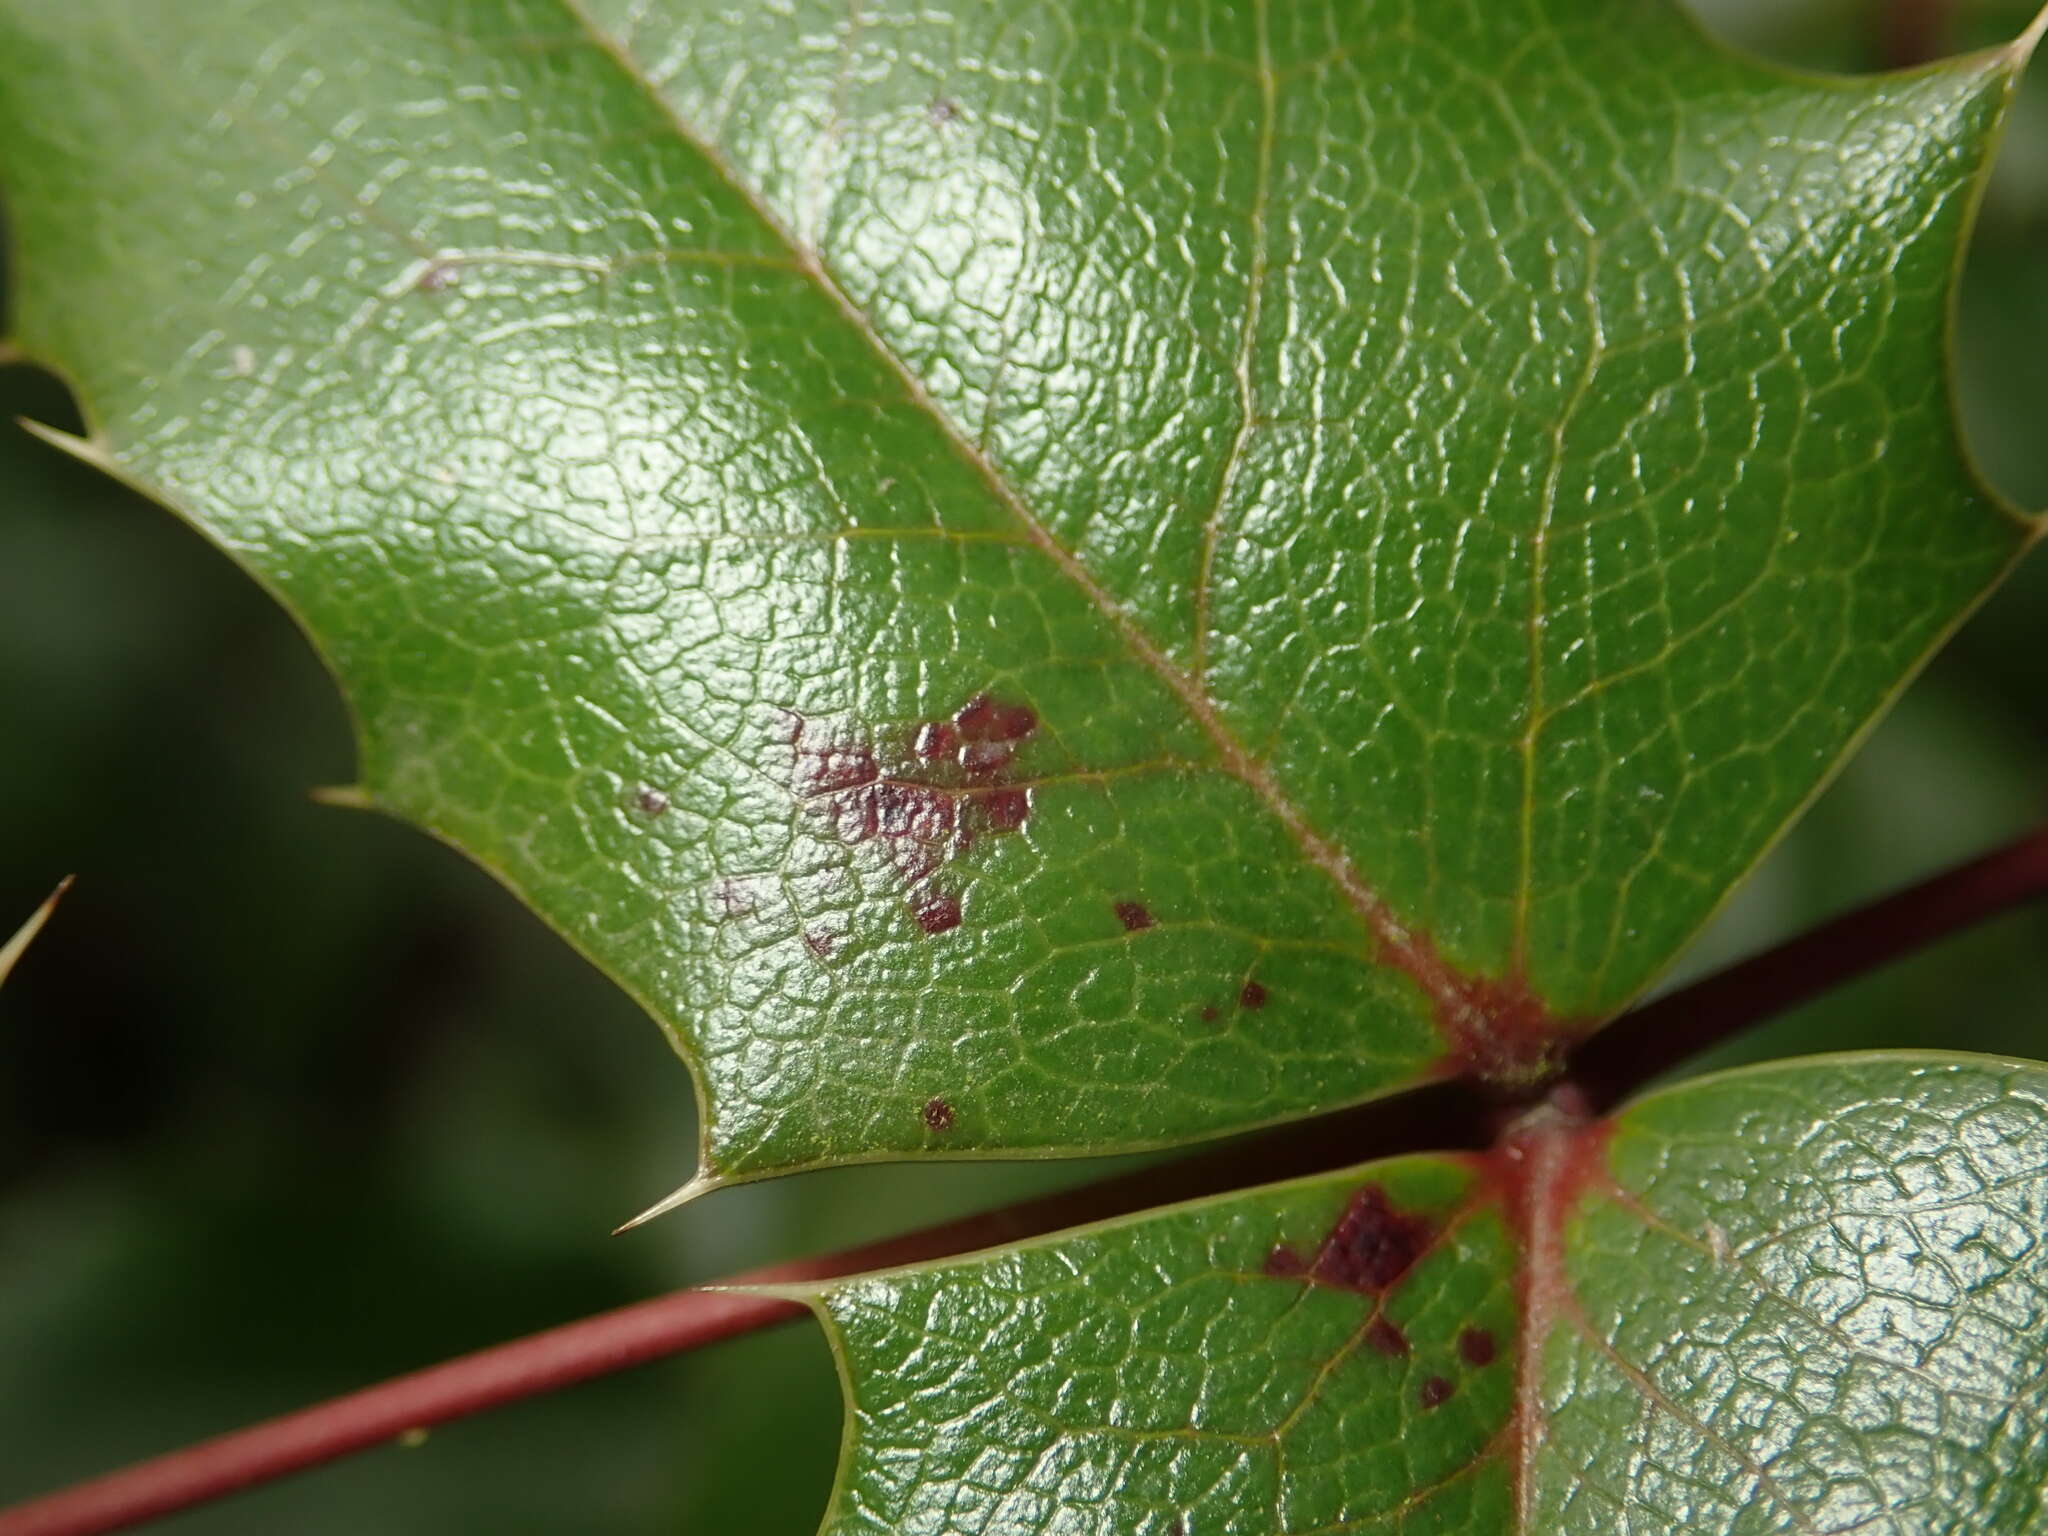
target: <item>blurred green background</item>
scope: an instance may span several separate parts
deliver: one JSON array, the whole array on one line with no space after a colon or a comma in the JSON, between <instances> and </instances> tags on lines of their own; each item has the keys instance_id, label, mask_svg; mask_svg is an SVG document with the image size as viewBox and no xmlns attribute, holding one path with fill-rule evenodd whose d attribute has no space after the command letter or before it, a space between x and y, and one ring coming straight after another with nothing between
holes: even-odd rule
<instances>
[{"instance_id":1,"label":"blurred green background","mask_svg":"<svg viewBox=\"0 0 2048 1536\"><path fill-rule=\"evenodd\" d=\"M477 1346L744 1266L855 1241L1089 1176L1100 1164L855 1169L725 1193L620 1239L606 1231L686 1175L695 1138L685 1070L631 1006L461 858L394 823L311 803L308 788L351 779L351 751L336 694L291 625L221 557L171 518L10 429L0 435L0 930L10 929L66 871L80 883L0 1000L0 1503ZM821 1338L793 1327L440 1429L417 1449L385 1449L166 1523L186 1535L739 1532L807 1536L825 1503L839 1435L838 1395ZM1684 964L1690 974L2018 833L2048 813L2048 556L2022 570L1928 673ZM1960 393L1974 442L1993 480L2030 507L2048 502L2048 70L2037 65L1985 207L1961 302ZM2048 1056L2048 910L2017 913L1772 1024L1720 1060L1856 1045L1930 1044ZM1788 61L1859 70L2011 37L2031 5L1905 0L1699 0L1722 35ZM67 421L63 392L26 369L0 369L0 415Z\"/></svg>"}]
</instances>

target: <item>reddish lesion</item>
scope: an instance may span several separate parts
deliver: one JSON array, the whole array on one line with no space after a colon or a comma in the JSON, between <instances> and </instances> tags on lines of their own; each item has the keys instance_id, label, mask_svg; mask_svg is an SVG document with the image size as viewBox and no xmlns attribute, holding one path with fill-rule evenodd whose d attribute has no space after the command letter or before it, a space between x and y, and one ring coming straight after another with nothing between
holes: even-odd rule
<instances>
[{"instance_id":1,"label":"reddish lesion","mask_svg":"<svg viewBox=\"0 0 2048 1536\"><path fill-rule=\"evenodd\" d=\"M1292 1245L1277 1242L1269 1251L1262 1265L1262 1272L1271 1278L1299 1278L1306 1275L1309 1266L1307 1260Z\"/></svg>"},{"instance_id":2,"label":"reddish lesion","mask_svg":"<svg viewBox=\"0 0 2048 1536\"><path fill-rule=\"evenodd\" d=\"M1434 1076L1469 1079L1529 1096L1562 1076L1570 1048L1596 1029L1599 1021L1560 1015L1536 992L1521 965L1500 977L1468 974L1445 960L1427 934L1403 930L1397 943L1382 936L1378 953L1382 963L1407 972L1429 998L1434 1019L1447 1047Z\"/></svg>"},{"instance_id":3,"label":"reddish lesion","mask_svg":"<svg viewBox=\"0 0 2048 1536\"><path fill-rule=\"evenodd\" d=\"M1114 903L1115 914L1126 931L1137 932L1153 927L1155 921L1148 907L1139 901L1125 900Z\"/></svg>"},{"instance_id":4,"label":"reddish lesion","mask_svg":"<svg viewBox=\"0 0 2048 1536\"><path fill-rule=\"evenodd\" d=\"M1376 1313L1364 1330L1364 1340L1367 1346L1377 1353L1392 1358L1405 1358L1412 1352L1412 1345L1404 1331L1381 1313Z\"/></svg>"},{"instance_id":5,"label":"reddish lesion","mask_svg":"<svg viewBox=\"0 0 2048 1536\"><path fill-rule=\"evenodd\" d=\"M1356 1190L1311 1257L1305 1257L1288 1244L1276 1244L1262 1265L1267 1276L1300 1279L1375 1295L1385 1293L1398 1282L1439 1237L1438 1223L1428 1216L1394 1207L1383 1185L1373 1181Z\"/></svg>"},{"instance_id":6,"label":"reddish lesion","mask_svg":"<svg viewBox=\"0 0 2048 1536\"><path fill-rule=\"evenodd\" d=\"M1265 1276L1356 1291L1370 1302L1351 1345L1389 1359L1410 1360L1417 1350L1407 1333L1387 1315L1388 1302L1420 1263L1477 1212L1497 1209L1520 1251L1516 1288L1520 1319L1510 1354L1491 1328L1467 1322L1442 1352L1440 1368L1414 1384L1415 1404L1431 1411L1455 1398L1469 1374L1506 1368L1515 1372L1514 1410L1477 1456L1504 1459L1518 1481L1545 1431L1537 1388L1543 1344L1555 1324L1577 1313L1563 1265L1563 1232L1573 1212L1588 1196L1617 1196L1607 1158L1613 1122L1592 1115L1578 1094L1559 1088L1505 1126L1487 1152L1452 1155L1476 1176L1467 1196L1449 1209L1425 1212L1397 1206L1382 1182L1358 1185L1312 1253L1286 1242L1273 1244L1260 1267Z\"/></svg>"},{"instance_id":7,"label":"reddish lesion","mask_svg":"<svg viewBox=\"0 0 2048 1536\"><path fill-rule=\"evenodd\" d=\"M1451 1379L1440 1375L1432 1375L1423 1381L1417 1391L1418 1404L1426 1410L1438 1407L1455 1395L1456 1385Z\"/></svg>"},{"instance_id":8,"label":"reddish lesion","mask_svg":"<svg viewBox=\"0 0 2048 1536\"><path fill-rule=\"evenodd\" d=\"M936 936L961 925L961 895L938 878L948 865L972 849L979 837L1015 834L1026 826L1034 807L1034 786L1019 773L1019 756L1040 726L1031 706L984 693L971 698L949 717L924 720L900 735L896 750L820 731L800 716L789 716L795 794L807 809L825 818L843 844L876 848L907 890L910 914L920 932Z\"/></svg>"},{"instance_id":9,"label":"reddish lesion","mask_svg":"<svg viewBox=\"0 0 2048 1536\"><path fill-rule=\"evenodd\" d=\"M931 892L920 899L912 906L912 914L920 930L925 934L934 936L956 929L964 919L962 907L958 897L942 892Z\"/></svg>"},{"instance_id":10,"label":"reddish lesion","mask_svg":"<svg viewBox=\"0 0 2048 1536\"><path fill-rule=\"evenodd\" d=\"M1435 1239L1435 1223L1423 1214L1400 1210L1392 1204L1383 1185L1369 1182L1356 1191L1326 1236L1306 1273L1317 1282L1376 1294L1390 1289L1414 1264Z\"/></svg>"}]
</instances>

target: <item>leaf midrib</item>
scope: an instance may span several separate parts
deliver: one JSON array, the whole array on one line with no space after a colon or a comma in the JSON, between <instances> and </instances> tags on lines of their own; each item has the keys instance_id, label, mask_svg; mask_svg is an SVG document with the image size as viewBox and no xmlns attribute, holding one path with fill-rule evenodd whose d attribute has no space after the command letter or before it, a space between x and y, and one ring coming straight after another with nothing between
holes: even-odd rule
<instances>
[{"instance_id":1,"label":"leaf midrib","mask_svg":"<svg viewBox=\"0 0 2048 1536\"><path fill-rule=\"evenodd\" d=\"M1223 770L1244 784L1287 831L1308 860L1330 880L1372 939L1379 962L1406 973L1428 999L1449 1042L1460 1029L1486 1032L1485 1010L1476 999L1476 980L1444 961L1416 929L1403 922L1342 849L1317 830L1264 763L1241 742L1195 677L1174 663L1121 604L1053 534L984 453L936 403L914 373L832 275L816 252L796 236L736 172L725 156L690 124L618 39L599 23L582 0L557 0L569 20L654 104L676 135L747 208L896 379L910 404L927 419L1020 527L1030 545L1049 560L1114 627L1134 657L1173 692L1212 747ZM1264 35L1265 5L1258 10Z\"/></svg>"}]
</instances>

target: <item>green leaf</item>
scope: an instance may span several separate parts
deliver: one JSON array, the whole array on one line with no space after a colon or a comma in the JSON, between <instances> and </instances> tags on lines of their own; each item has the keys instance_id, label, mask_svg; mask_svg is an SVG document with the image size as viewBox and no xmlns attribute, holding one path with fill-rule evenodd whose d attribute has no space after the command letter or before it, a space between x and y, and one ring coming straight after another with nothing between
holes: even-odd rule
<instances>
[{"instance_id":1,"label":"green leaf","mask_svg":"<svg viewBox=\"0 0 2048 1536\"><path fill-rule=\"evenodd\" d=\"M2048 1068L1948 1054L1815 1057L1698 1080L1648 1097L1603 1126L1539 1117L1487 1156L1407 1158L1139 1217L962 1261L843 1282L817 1298L847 1379L852 1427L827 1535L1298 1536L1339 1531L1516 1532L2020 1532L2040 1529L2048 1480Z\"/></svg>"},{"instance_id":2,"label":"green leaf","mask_svg":"<svg viewBox=\"0 0 2048 1536\"><path fill-rule=\"evenodd\" d=\"M1372 1097L1448 1071L1526 1082L1654 978L2031 532L1967 472L1945 398L1942 349L1957 249L2020 50L1866 83L1797 78L1728 57L1653 0L1045 6L978 0L949 11L643 0L243 0L207 6L13 0L0 10L0 169L19 249L21 345L71 378L93 422L83 453L179 508L287 602L340 679L359 725L361 797L436 832L498 874L662 1021L700 1077L707 1181L854 1157L1128 1148L1189 1139Z\"/></svg>"}]
</instances>

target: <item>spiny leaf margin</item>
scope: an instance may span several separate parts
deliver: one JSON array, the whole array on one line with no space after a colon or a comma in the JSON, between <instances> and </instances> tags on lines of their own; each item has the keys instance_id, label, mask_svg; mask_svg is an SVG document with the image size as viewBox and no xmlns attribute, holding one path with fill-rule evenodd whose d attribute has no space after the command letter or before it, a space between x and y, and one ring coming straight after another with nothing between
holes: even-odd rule
<instances>
[{"instance_id":1,"label":"spiny leaf margin","mask_svg":"<svg viewBox=\"0 0 2048 1536\"><path fill-rule=\"evenodd\" d=\"M2019 57L2016 49L1880 82L1813 82L1734 62L1641 0L1529 0L1521 6L1182 8L1103 29L1115 50L1018 27L1005 3L963 7L943 50L906 18L810 36L802 6L781 15L791 68L737 74L739 97L692 93L737 44L712 9L504 0L328 18L281 0L196 11L15 0L0 163L18 217L27 345L76 380L96 426L87 453L187 513L283 597L329 660L358 718L366 795L474 855L650 1007L699 1074L706 1183L861 1157L1075 1152L1160 1145L1360 1100L1447 1070L1526 1075L1641 988L1707 915L2030 534L1969 477L1942 398L1938 339L1962 231ZM1076 354L1077 400L1143 403L1064 417L1048 359L972 322L1022 293L1038 316L1111 313L1073 293L1118 296L1151 350ZM914 742L995 691L1025 699L1035 726L1000 785L920 768ZM1146 189L1096 197L1064 128L1100 156L1110 122ZM1787 358L1798 375L1734 457L1725 413ZM1636 259L1676 233L1715 257L1743 229L1781 261ZM1640 336L1619 333L1597 274L1628 273ZM1475 260L1506 275L1477 314L1457 304ZM906 855L888 818L956 817ZM1580 481L1588 508L1633 482L1614 519L1564 517ZM206 172L195 190L151 158L160 140ZM902 283L965 251L922 308ZM1369 297L1320 309L1309 288L1334 275ZM1586 587L1547 604L1541 554ZM1589 333L1621 371L1592 391ZM1638 554L1702 535L1713 558Z\"/></svg>"}]
</instances>

